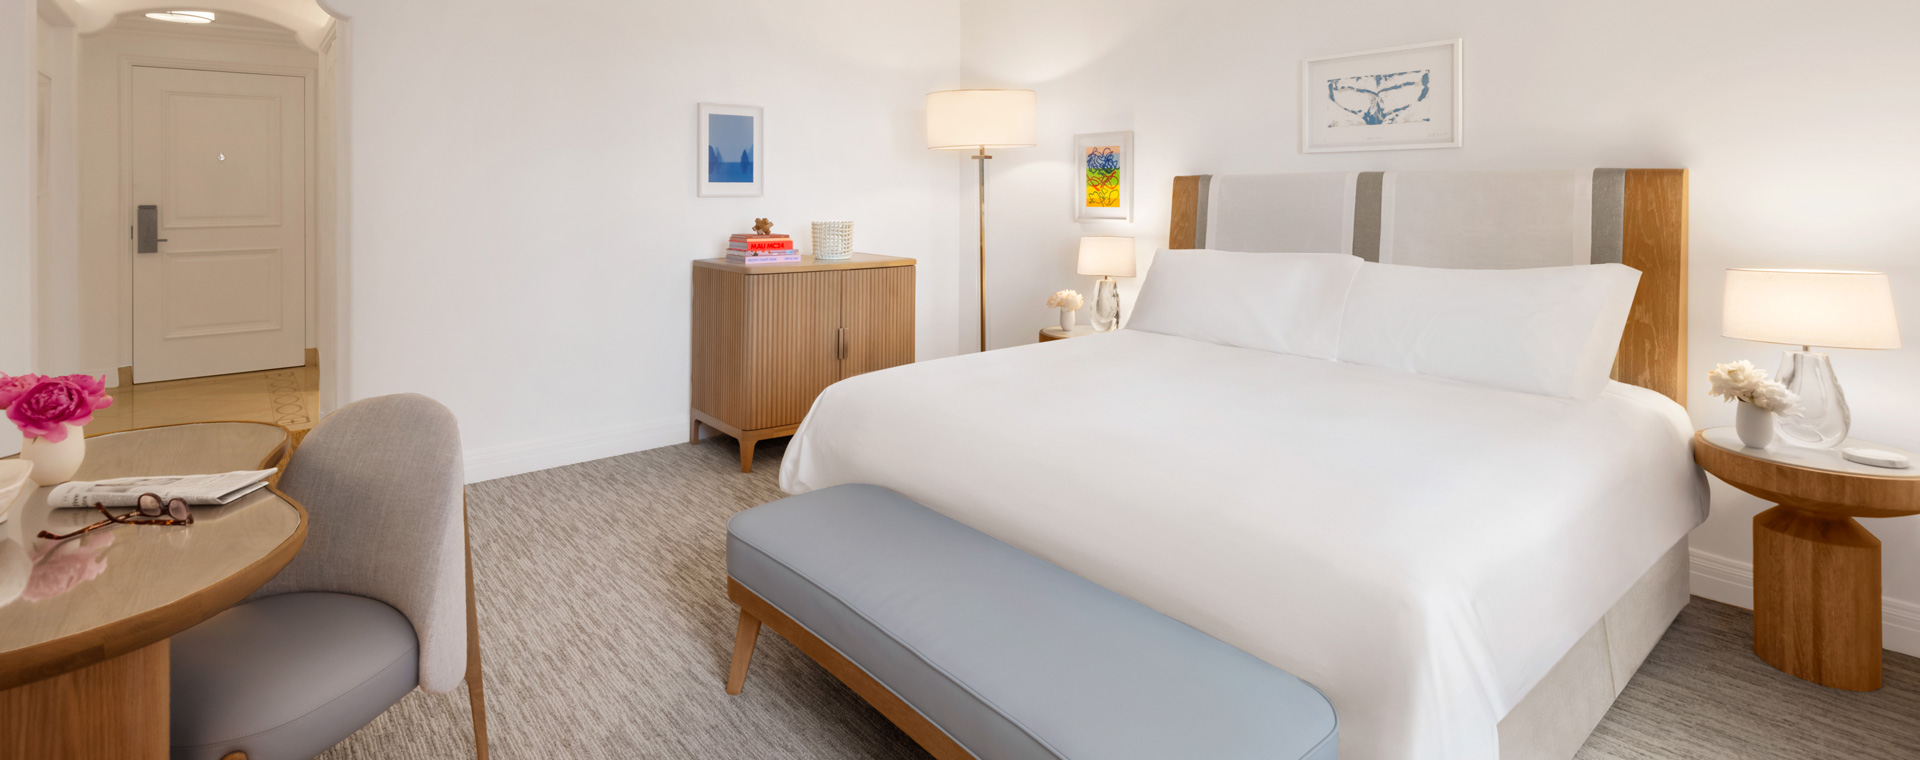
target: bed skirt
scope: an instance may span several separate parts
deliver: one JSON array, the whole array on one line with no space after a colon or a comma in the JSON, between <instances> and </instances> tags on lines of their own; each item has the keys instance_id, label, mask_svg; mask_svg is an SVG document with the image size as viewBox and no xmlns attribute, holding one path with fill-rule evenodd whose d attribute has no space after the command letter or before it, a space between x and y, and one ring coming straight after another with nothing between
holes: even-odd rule
<instances>
[{"instance_id":1,"label":"bed skirt","mask_svg":"<svg viewBox=\"0 0 1920 760\"><path fill-rule=\"evenodd\" d=\"M1498 724L1500 760L1568 760L1574 757L1690 598L1690 558L1687 540L1683 538L1646 572Z\"/></svg>"}]
</instances>

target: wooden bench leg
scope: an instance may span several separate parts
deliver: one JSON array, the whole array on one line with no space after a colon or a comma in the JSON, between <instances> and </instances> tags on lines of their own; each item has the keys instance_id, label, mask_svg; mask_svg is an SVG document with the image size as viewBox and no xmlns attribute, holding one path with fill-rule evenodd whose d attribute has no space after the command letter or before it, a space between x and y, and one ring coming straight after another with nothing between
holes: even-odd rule
<instances>
[{"instance_id":1,"label":"wooden bench leg","mask_svg":"<svg viewBox=\"0 0 1920 760\"><path fill-rule=\"evenodd\" d=\"M742 608L738 621L734 650L726 690L729 695L741 694L761 625L760 621Z\"/></svg>"},{"instance_id":2,"label":"wooden bench leg","mask_svg":"<svg viewBox=\"0 0 1920 760\"><path fill-rule=\"evenodd\" d=\"M752 470L752 464L754 452L757 441L750 439L741 438L739 442L741 462L741 471L749 474Z\"/></svg>"}]
</instances>

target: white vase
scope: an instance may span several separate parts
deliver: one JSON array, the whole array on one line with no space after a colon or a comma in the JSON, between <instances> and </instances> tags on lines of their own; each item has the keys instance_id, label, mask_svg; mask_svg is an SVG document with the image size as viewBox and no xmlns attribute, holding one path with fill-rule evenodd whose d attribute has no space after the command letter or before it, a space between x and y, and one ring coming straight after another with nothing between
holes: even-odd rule
<instances>
[{"instance_id":1,"label":"white vase","mask_svg":"<svg viewBox=\"0 0 1920 760\"><path fill-rule=\"evenodd\" d=\"M85 459L85 439L81 427L67 424L67 437L58 443L51 443L42 438L35 437L25 438L19 458L34 464L29 478L39 486L52 486L70 481Z\"/></svg>"},{"instance_id":2,"label":"white vase","mask_svg":"<svg viewBox=\"0 0 1920 760\"><path fill-rule=\"evenodd\" d=\"M1772 444L1775 435L1774 414L1755 405L1744 401L1738 401L1736 417L1736 431L1742 443L1751 448L1766 449Z\"/></svg>"},{"instance_id":3,"label":"white vase","mask_svg":"<svg viewBox=\"0 0 1920 760\"><path fill-rule=\"evenodd\" d=\"M1064 332L1070 332L1074 329L1076 322L1077 314L1077 310L1060 309L1059 327Z\"/></svg>"}]
</instances>

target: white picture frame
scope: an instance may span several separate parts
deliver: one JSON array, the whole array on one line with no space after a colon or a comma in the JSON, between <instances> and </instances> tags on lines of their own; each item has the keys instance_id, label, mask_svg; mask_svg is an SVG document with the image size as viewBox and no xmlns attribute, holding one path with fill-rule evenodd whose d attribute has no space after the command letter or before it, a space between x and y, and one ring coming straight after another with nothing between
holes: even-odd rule
<instances>
[{"instance_id":1,"label":"white picture frame","mask_svg":"<svg viewBox=\"0 0 1920 760\"><path fill-rule=\"evenodd\" d=\"M1133 135L1132 131L1075 134L1073 142L1075 174L1074 187L1074 219L1079 222L1100 221L1132 221L1134 175L1137 171L1134 158ZM1104 180L1110 187L1100 191L1095 190L1095 161L1109 162L1116 177ZM1097 157L1092 151L1103 151Z\"/></svg>"},{"instance_id":2,"label":"white picture frame","mask_svg":"<svg viewBox=\"0 0 1920 760\"><path fill-rule=\"evenodd\" d=\"M760 107L709 103L698 103L696 157L697 193L699 197L755 197L763 195L766 169L764 146L764 109Z\"/></svg>"},{"instance_id":3,"label":"white picture frame","mask_svg":"<svg viewBox=\"0 0 1920 760\"><path fill-rule=\"evenodd\" d=\"M1307 59L1301 63L1301 152L1309 153L1446 148L1463 146L1463 38L1452 39Z\"/></svg>"}]
</instances>

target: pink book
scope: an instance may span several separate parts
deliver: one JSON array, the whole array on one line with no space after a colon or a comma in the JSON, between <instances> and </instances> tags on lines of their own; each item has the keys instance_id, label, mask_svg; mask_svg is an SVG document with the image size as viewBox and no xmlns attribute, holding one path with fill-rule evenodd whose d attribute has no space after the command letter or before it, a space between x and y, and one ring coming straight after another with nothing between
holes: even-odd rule
<instances>
[{"instance_id":1,"label":"pink book","mask_svg":"<svg viewBox=\"0 0 1920 760\"><path fill-rule=\"evenodd\" d=\"M747 266L753 266L775 264L788 264L799 263L802 257L798 254L782 255L763 255L745 256L730 254L725 258L731 263Z\"/></svg>"}]
</instances>

